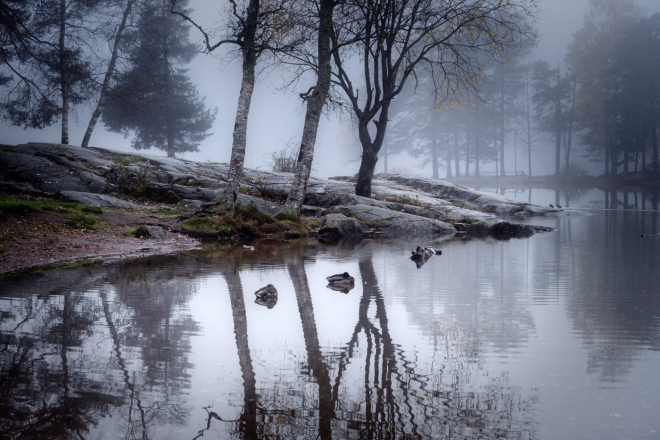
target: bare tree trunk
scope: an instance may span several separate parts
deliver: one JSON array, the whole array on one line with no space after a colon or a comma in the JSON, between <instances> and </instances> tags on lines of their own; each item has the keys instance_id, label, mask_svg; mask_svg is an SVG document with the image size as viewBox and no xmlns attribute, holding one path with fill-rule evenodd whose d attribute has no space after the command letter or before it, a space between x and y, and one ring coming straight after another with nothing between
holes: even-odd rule
<instances>
[{"instance_id":1,"label":"bare tree trunk","mask_svg":"<svg viewBox=\"0 0 660 440\"><path fill-rule=\"evenodd\" d=\"M555 175L558 176L560 175L560 167L561 145L561 134L559 129L557 129L556 136L556 160Z\"/></svg>"},{"instance_id":2,"label":"bare tree trunk","mask_svg":"<svg viewBox=\"0 0 660 440\"><path fill-rule=\"evenodd\" d=\"M531 116L530 95L529 90L530 86L529 73L528 74L526 84L526 112L527 134L527 142L528 164L528 173L529 177L532 177L532 144L531 121Z\"/></svg>"},{"instance_id":3,"label":"bare tree trunk","mask_svg":"<svg viewBox=\"0 0 660 440\"><path fill-rule=\"evenodd\" d=\"M363 154L361 163L358 174L358 179L355 188L356 195L367 197L371 197L371 183L375 167L378 159L376 154L374 154L371 148L363 148Z\"/></svg>"},{"instance_id":4,"label":"bare tree trunk","mask_svg":"<svg viewBox=\"0 0 660 440\"><path fill-rule=\"evenodd\" d=\"M561 110L561 102L560 98L556 98L559 99L555 103L555 108L554 121L555 125L556 147L555 176L559 177L561 171L560 167L561 149L561 139L562 135L561 126L561 121L562 117ZM560 69L558 65L557 74L557 87L560 87L561 79Z\"/></svg>"},{"instance_id":5,"label":"bare tree trunk","mask_svg":"<svg viewBox=\"0 0 660 440\"><path fill-rule=\"evenodd\" d=\"M165 38L163 50L164 55L163 60L163 70L165 81L165 117L167 146L167 157L175 157L174 128L174 123L172 120L172 114L171 110L172 106L171 99L173 95L173 87L170 73L169 56L169 49L167 39Z\"/></svg>"},{"instance_id":6,"label":"bare tree trunk","mask_svg":"<svg viewBox=\"0 0 660 440\"><path fill-rule=\"evenodd\" d=\"M610 173L613 177L617 174L618 168L618 152L616 148L612 131L612 127L609 120L608 122L608 126L607 130L608 140L610 151Z\"/></svg>"},{"instance_id":7,"label":"bare tree trunk","mask_svg":"<svg viewBox=\"0 0 660 440\"><path fill-rule=\"evenodd\" d=\"M470 135L471 131L468 126L466 131L467 135L466 144L466 155L465 174L464 172L465 177L469 177L470 163L470 140L471 142Z\"/></svg>"},{"instance_id":8,"label":"bare tree trunk","mask_svg":"<svg viewBox=\"0 0 660 440\"><path fill-rule=\"evenodd\" d=\"M504 69L503 64L500 69L501 77L500 85L501 85L500 113L500 176L506 176L505 167L505 143L504 145L505 137L505 106L504 99L505 101L504 88Z\"/></svg>"},{"instance_id":9,"label":"bare tree trunk","mask_svg":"<svg viewBox=\"0 0 660 440\"><path fill-rule=\"evenodd\" d=\"M368 129L368 125L372 118L364 116L358 121L358 128L360 140L363 150L362 160L355 189L356 196L371 197L371 183L375 167L378 160L378 153L382 145L388 121L388 114L390 101L384 101L380 110L380 114L377 120L373 120L376 126L376 133L372 142Z\"/></svg>"},{"instance_id":10,"label":"bare tree trunk","mask_svg":"<svg viewBox=\"0 0 660 440\"><path fill-rule=\"evenodd\" d=\"M446 165L447 169L446 174L446 178L452 178L452 171L451 166L452 168L451 157L448 151L448 153L446 159Z\"/></svg>"},{"instance_id":11,"label":"bare tree trunk","mask_svg":"<svg viewBox=\"0 0 660 440\"><path fill-rule=\"evenodd\" d=\"M660 176L658 162L658 141L657 128L654 126L652 130L652 136L653 162L652 167L653 165L653 173L656 178Z\"/></svg>"},{"instance_id":12,"label":"bare tree trunk","mask_svg":"<svg viewBox=\"0 0 660 440\"><path fill-rule=\"evenodd\" d=\"M332 17L335 0L321 0L319 11L318 60L318 73L317 84L307 95L307 106L302 138L296 171L286 203L286 207L294 211L296 215L300 215L303 205L313 161L314 151L320 117L328 95L331 81L331 64L330 37L332 25Z\"/></svg>"},{"instance_id":13,"label":"bare tree trunk","mask_svg":"<svg viewBox=\"0 0 660 440\"><path fill-rule=\"evenodd\" d=\"M517 127L514 133L514 174L517 175L517 137L518 129Z\"/></svg>"},{"instance_id":14,"label":"bare tree trunk","mask_svg":"<svg viewBox=\"0 0 660 440\"><path fill-rule=\"evenodd\" d=\"M655 99L653 95L651 95L651 107L652 129L651 136L652 142L653 160L652 158L653 173L656 178L660 177L660 173L658 159L659 161L658 146L657 124L656 107L656 103Z\"/></svg>"},{"instance_id":15,"label":"bare tree trunk","mask_svg":"<svg viewBox=\"0 0 660 440\"><path fill-rule=\"evenodd\" d=\"M59 45L59 52L60 86L62 98L61 144L69 144L68 126L69 124L69 98L68 81L67 66L65 62L65 42L66 20L66 0L60 0L60 22Z\"/></svg>"},{"instance_id":16,"label":"bare tree trunk","mask_svg":"<svg viewBox=\"0 0 660 440\"><path fill-rule=\"evenodd\" d=\"M100 93L99 100L89 121L87 129L82 142L81 147L86 148L88 147L91 136L96 124L104 108L111 79L114 73L119 50L119 44L125 28L127 20L131 12L133 6L136 0L128 0L122 16L122 20L117 29L113 45L112 53L104 79Z\"/></svg>"},{"instance_id":17,"label":"bare tree trunk","mask_svg":"<svg viewBox=\"0 0 660 440\"><path fill-rule=\"evenodd\" d=\"M434 134L432 142L432 148L431 152L432 158L432 177L435 179L439 179L439 174L438 170L439 166L438 159L438 149L437 140Z\"/></svg>"},{"instance_id":18,"label":"bare tree trunk","mask_svg":"<svg viewBox=\"0 0 660 440\"><path fill-rule=\"evenodd\" d=\"M476 122L475 145L475 177L480 178L480 156L481 144L480 146L481 139L480 114L477 110L476 117Z\"/></svg>"},{"instance_id":19,"label":"bare tree trunk","mask_svg":"<svg viewBox=\"0 0 660 440\"><path fill-rule=\"evenodd\" d=\"M460 177L460 166L459 168L460 163L459 144L458 133L458 129L456 125L455 124L454 131L454 135L455 159L455 177Z\"/></svg>"},{"instance_id":20,"label":"bare tree trunk","mask_svg":"<svg viewBox=\"0 0 660 440\"><path fill-rule=\"evenodd\" d=\"M257 54L255 47L255 38L260 4L260 0L250 0L246 17L243 35L244 39L241 47L242 55L242 80L234 126L231 159L226 188L223 195L224 202L234 203L237 199L244 166L246 145L247 126L252 94L254 89Z\"/></svg>"},{"instance_id":21,"label":"bare tree trunk","mask_svg":"<svg viewBox=\"0 0 660 440\"><path fill-rule=\"evenodd\" d=\"M577 75L574 79L572 99L571 102L571 107L569 115L568 134L568 141L566 146L565 163L565 167L567 171L569 168L572 143L572 133L574 118L574 114L575 102L577 86Z\"/></svg>"}]
</instances>

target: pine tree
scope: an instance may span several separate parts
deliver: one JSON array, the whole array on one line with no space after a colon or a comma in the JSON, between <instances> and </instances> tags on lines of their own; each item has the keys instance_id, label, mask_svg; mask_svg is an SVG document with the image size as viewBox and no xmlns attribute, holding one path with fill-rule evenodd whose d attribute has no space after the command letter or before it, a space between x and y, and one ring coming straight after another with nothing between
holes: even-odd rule
<instances>
[{"instance_id":1,"label":"pine tree","mask_svg":"<svg viewBox=\"0 0 660 440\"><path fill-rule=\"evenodd\" d=\"M83 48L94 38L93 30L88 24L89 18L99 6L101 0L31 0L14 9L15 14L12 20L21 19L20 26L16 30L23 39L19 45L13 47L21 52L18 58L23 62L11 69L19 75L18 84L12 87L2 106L3 116L15 125L33 128L42 128L52 124L60 118L62 127L61 143L65 144L69 143L68 124L70 111L74 106L87 100L95 86L92 76L92 67ZM5 57L4 62L9 63L9 59Z\"/></svg>"},{"instance_id":2,"label":"pine tree","mask_svg":"<svg viewBox=\"0 0 660 440\"><path fill-rule=\"evenodd\" d=\"M177 152L198 151L199 144L211 134L207 132L212 126L217 110L206 109L204 102L180 65L190 62L198 51L188 38L189 28L182 20L169 12L162 3L157 0L147 5L140 17L137 30L126 39L134 45L128 50L130 66L129 70L119 75L115 86L108 99L102 115L103 122L109 130L126 134L135 133L131 145L137 149L157 148L166 151L169 157L174 157Z\"/></svg>"}]
</instances>

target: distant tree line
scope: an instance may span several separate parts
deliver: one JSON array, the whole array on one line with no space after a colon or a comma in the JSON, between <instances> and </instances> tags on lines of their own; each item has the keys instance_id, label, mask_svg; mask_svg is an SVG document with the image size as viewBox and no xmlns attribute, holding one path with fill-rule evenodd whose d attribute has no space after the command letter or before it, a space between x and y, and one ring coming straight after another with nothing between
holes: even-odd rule
<instances>
[{"instance_id":1,"label":"distant tree line","mask_svg":"<svg viewBox=\"0 0 660 440\"><path fill-rule=\"evenodd\" d=\"M388 152L396 154L404 150L421 159L422 166L430 164L434 178L438 178L443 167L447 177L481 176L484 164L495 165L496 175L507 175L505 158L513 156L515 171L525 170L529 176L533 176L532 152L540 148L553 147L555 175L569 177L583 174L585 170L575 161L577 144L583 157L604 163L604 175L615 175L619 172L644 171L658 177L658 131L660 117L660 14L645 17L633 0L590 0L591 10L567 51L564 68L551 66L545 61L531 59L531 43L508 59L491 63L482 71L483 81L471 99L458 95L439 104L429 74L422 73L391 106L392 129L387 136Z\"/></svg>"}]
</instances>

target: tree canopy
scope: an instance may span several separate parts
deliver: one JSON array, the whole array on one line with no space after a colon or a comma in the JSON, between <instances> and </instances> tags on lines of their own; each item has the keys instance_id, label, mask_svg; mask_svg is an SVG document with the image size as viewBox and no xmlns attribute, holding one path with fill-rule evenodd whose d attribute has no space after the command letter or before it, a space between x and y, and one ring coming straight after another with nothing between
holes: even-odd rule
<instances>
[{"instance_id":1,"label":"tree canopy","mask_svg":"<svg viewBox=\"0 0 660 440\"><path fill-rule=\"evenodd\" d=\"M137 27L129 36L128 60L131 68L117 76L117 81L102 113L103 123L111 130L126 134L133 132L132 146L137 149L156 148L166 151L170 157L182 152L197 151L201 141L208 137L217 111L205 108L204 99L200 97L181 65L190 62L197 52L196 47L188 40L189 26L163 8L156 0L143 9Z\"/></svg>"}]
</instances>

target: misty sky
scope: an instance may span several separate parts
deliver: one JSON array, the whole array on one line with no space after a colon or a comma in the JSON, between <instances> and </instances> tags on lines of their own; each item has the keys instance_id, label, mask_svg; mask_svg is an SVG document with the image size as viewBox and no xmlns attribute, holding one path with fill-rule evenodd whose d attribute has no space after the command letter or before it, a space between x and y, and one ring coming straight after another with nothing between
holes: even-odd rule
<instances>
[{"instance_id":1,"label":"misty sky","mask_svg":"<svg viewBox=\"0 0 660 440\"><path fill-rule=\"evenodd\" d=\"M299 142L304 118L304 108L298 96L301 90L307 89L303 83L298 90L287 92L276 91L283 81L280 73L272 71L261 75L254 92L249 121L246 160L245 167L269 170L267 163L271 154L284 148L288 142ZM201 144L199 153L187 153L179 157L201 161L227 162L230 156L233 126L240 83L240 59L228 64L222 64L212 56L200 55L189 66L189 74L201 94L207 97L207 106L218 106L218 114L213 129L213 134ZM542 9L537 25L542 38L533 57L548 61L552 67L563 61L565 50L589 9L589 0L540 0ZM337 148L340 130L337 117L321 119L314 163L314 175L321 177L355 174L360 163L348 161L341 156L349 156ZM59 142L61 125L57 124L44 130L23 129L0 124L2 132L0 143L15 144L30 142ZM90 145L122 151L135 151L130 148L130 139L125 139L122 135L107 132L100 121L93 134ZM91 111L89 104L78 110L77 118L73 116L70 126L70 140L73 145L80 145ZM190 6L196 10L195 15L201 22L208 25L216 14L217 2L206 0L192 0ZM431 176L430 166L425 169L416 167L420 162L402 155L389 162L390 172L393 167L422 176ZM660 0L637 0L638 4L647 8L649 14L660 11ZM534 162L548 164L548 169L538 169L541 174L553 172L554 160L544 160L543 153L539 153ZM164 156L165 152L158 150L148 150L149 154ZM199 36L193 28L190 35L195 41ZM376 167L376 172L382 172L382 159ZM488 171L490 164L483 167ZM519 157L519 164L525 158Z\"/></svg>"}]
</instances>

